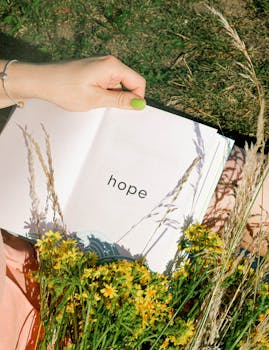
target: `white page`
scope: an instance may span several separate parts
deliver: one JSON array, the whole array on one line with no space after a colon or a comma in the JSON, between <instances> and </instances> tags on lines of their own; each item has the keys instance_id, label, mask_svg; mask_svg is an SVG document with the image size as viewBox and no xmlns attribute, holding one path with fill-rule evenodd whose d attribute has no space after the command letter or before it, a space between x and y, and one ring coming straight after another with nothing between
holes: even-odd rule
<instances>
[{"instance_id":1,"label":"white page","mask_svg":"<svg viewBox=\"0 0 269 350\"><path fill-rule=\"evenodd\" d=\"M219 145L219 136L214 129L148 106L144 111L124 111L113 109L107 111L98 134L89 152L85 163L68 205L65 209L66 221L70 230L87 232L101 235L109 241L115 242L137 222L161 201L184 174L193 161L199 154L203 158L191 173L187 182L184 186L177 201L178 209L171 218L179 220L178 229L174 230L170 228L148 255L149 266L154 270L163 271L167 262L174 257L176 249L176 243L180 236L179 227L183 225L187 216L201 217L200 211L204 211L210 199L218 179L213 179L214 187L210 181L204 181L208 173L208 169ZM144 252L156 241L160 234L160 230L150 239L151 235L157 225L155 219L145 221L118 243L135 255ZM136 194L127 194L128 186L135 186L137 190ZM116 189L119 182L123 182L127 185L125 190ZM139 198L138 194L139 190L145 190L147 194L146 198ZM211 194L205 201L205 193L211 190ZM223 166L223 154L220 162ZM202 182L208 186L202 188ZM196 197L200 198L197 205ZM160 219L162 214L155 218ZM199 195L202 189L203 195Z\"/></svg>"},{"instance_id":2,"label":"white page","mask_svg":"<svg viewBox=\"0 0 269 350\"><path fill-rule=\"evenodd\" d=\"M220 178L226 162L234 144L234 141L228 138L218 134L218 146L214 148L214 153L211 158L211 162L208 162L208 166L204 168L204 180L200 181L199 186L195 200L194 207L198 209L195 213L194 218L195 221L200 222L202 221L207 209L212 196L214 192L219 179Z\"/></svg>"},{"instance_id":3,"label":"white page","mask_svg":"<svg viewBox=\"0 0 269 350\"><path fill-rule=\"evenodd\" d=\"M92 141L101 121L104 109L97 109L87 112L68 112L56 106L40 100L31 100L26 102L24 109L17 109L12 116L1 134L0 141L0 162L1 166L0 187L0 227L11 231L23 234L29 231L24 228L26 220L29 223L31 203L29 192L29 176L27 156L27 151L22 132L18 126L19 125L23 126L27 125L28 130L41 145L44 155L45 153L44 134L41 127L42 122L51 138L52 152L55 174L56 189L62 208L68 199ZM35 156L36 184L36 190L41 201L40 208L44 207L44 203L46 198L46 183L39 163Z\"/></svg>"},{"instance_id":4,"label":"white page","mask_svg":"<svg viewBox=\"0 0 269 350\"><path fill-rule=\"evenodd\" d=\"M206 208L217 182L217 177L208 179L209 168L221 169L227 152L223 155L218 151L221 138L213 128L149 107L142 111L128 111L113 109L104 111L100 109L85 113L67 112L41 101L30 101L23 110L17 110L4 130L0 140L0 162L5 170L1 177L0 220L0 227L23 234L29 231L23 227L30 215L30 204L26 150L21 132L15 123L27 124L34 137L43 142L41 133L40 122L44 124L51 138L56 184L56 190L63 208L65 220L70 231L100 232L109 241L117 241L136 222L150 211L175 185L198 154L203 156L199 164L191 173L178 199L178 209L171 218L177 219L180 226L189 214L198 219ZM118 242L135 254L145 251L158 239L159 231L149 239L156 226L155 220L146 220L128 235ZM162 271L167 261L173 257L180 231L170 229L147 255L150 267L155 270ZM106 184L111 174L118 181L124 181L127 188L134 185L137 189L136 194L129 194ZM41 169L37 167L37 193L44 203L46 189L44 178L41 174ZM164 213L160 213L155 219L160 219ZM13 209L16 204L16 216Z\"/></svg>"}]
</instances>

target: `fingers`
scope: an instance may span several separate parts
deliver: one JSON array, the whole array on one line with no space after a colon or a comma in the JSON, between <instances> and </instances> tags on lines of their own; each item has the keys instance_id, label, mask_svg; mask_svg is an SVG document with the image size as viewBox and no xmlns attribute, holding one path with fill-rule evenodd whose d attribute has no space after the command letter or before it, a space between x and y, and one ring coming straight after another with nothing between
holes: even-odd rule
<instances>
[{"instance_id":1,"label":"fingers","mask_svg":"<svg viewBox=\"0 0 269 350\"><path fill-rule=\"evenodd\" d=\"M107 74L109 74L111 80L116 84L121 84L130 91L137 96L144 98L145 95L146 81L142 76L119 60L113 56L105 56L107 57L102 57L103 63L106 67L108 69Z\"/></svg>"},{"instance_id":2,"label":"fingers","mask_svg":"<svg viewBox=\"0 0 269 350\"><path fill-rule=\"evenodd\" d=\"M99 63L101 63L102 67L99 66L99 71L103 73L98 76L98 85L97 83L95 92L97 97L95 100L96 107L112 107L130 109L143 109L146 104L144 99L146 83L145 79L139 74L130 68L113 56L99 57ZM123 86L130 91L122 91L122 86Z\"/></svg>"},{"instance_id":3,"label":"fingers","mask_svg":"<svg viewBox=\"0 0 269 350\"><path fill-rule=\"evenodd\" d=\"M96 92L99 97L96 100L96 106L94 107L110 107L128 109L135 109L140 110L144 108L146 104L145 100L143 99L139 96L131 92L128 92L120 90L116 91L117 90L104 90L98 87Z\"/></svg>"},{"instance_id":4,"label":"fingers","mask_svg":"<svg viewBox=\"0 0 269 350\"><path fill-rule=\"evenodd\" d=\"M50 88L48 93L49 97L45 96L45 99L53 102L68 110L86 111L92 108L107 107L112 107L132 109L143 109L145 106L144 98L145 94L146 81L142 76L113 56L98 57L85 59L69 62L55 68L55 71L60 68L60 73L58 78L53 80L58 82L58 86L52 95L51 88L52 84L47 84ZM122 89L124 86L128 91ZM65 96L63 94L64 90Z\"/></svg>"},{"instance_id":5,"label":"fingers","mask_svg":"<svg viewBox=\"0 0 269 350\"><path fill-rule=\"evenodd\" d=\"M140 97L144 98L145 94L146 82L144 78L136 72L123 64L122 77L121 83L129 90L133 93Z\"/></svg>"}]
</instances>

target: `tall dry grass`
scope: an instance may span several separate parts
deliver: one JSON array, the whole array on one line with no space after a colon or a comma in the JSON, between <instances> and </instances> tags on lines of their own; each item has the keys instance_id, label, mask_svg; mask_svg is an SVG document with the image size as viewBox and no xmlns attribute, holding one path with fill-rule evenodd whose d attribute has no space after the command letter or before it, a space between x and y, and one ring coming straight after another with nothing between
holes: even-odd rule
<instances>
[{"instance_id":1,"label":"tall dry grass","mask_svg":"<svg viewBox=\"0 0 269 350\"><path fill-rule=\"evenodd\" d=\"M212 282L212 288L205 301L203 307L203 317L198 321L196 334L187 349L195 350L202 349L218 349L224 336L231 330L234 320L229 318L229 312L235 303L240 300L239 306L243 306L249 296L254 294L254 299L259 286L263 281L269 270L269 256L267 253L263 261L258 266L255 275L251 284L247 276L249 271L252 267L254 259L259 255L260 247L267 239L269 231L263 225L264 216L261 217L260 227L253 238L252 249L247 259L244 255L244 252L240 253L241 243L244 237L245 229L255 201L262 188L264 180L268 175L268 158L264 153L264 147L265 143L264 136L265 96L263 87L257 77L254 66L244 42L242 41L237 32L228 22L221 13L211 7L207 6L207 8L213 15L217 17L226 32L230 38L233 45L237 49L244 55L245 63L237 62L241 69L240 76L251 81L256 90L259 107L259 112L257 118L256 144L245 145L245 162L242 174L242 179L236 191L234 206L222 232L220 233L225 243L226 248L223 252L222 257L222 264L216 268L214 280ZM228 291L223 282L234 272L242 261L243 258L246 264L243 278L238 288L232 297L229 303L224 307L222 302L225 295ZM259 349L258 344L261 339L261 334L253 336L252 331L256 334L252 328L246 329L249 334L246 341L237 340L241 350L250 349ZM267 316L258 326L262 334L268 335L269 331L269 318ZM235 255L239 256L235 260L232 267L228 266L230 258Z\"/></svg>"},{"instance_id":2,"label":"tall dry grass","mask_svg":"<svg viewBox=\"0 0 269 350\"><path fill-rule=\"evenodd\" d=\"M52 158L51 145L49 135L43 125L41 125L45 138L46 151L44 157L40 146L31 133L27 129L20 126L24 137L25 143L27 149L28 165L29 174L30 194L32 205L31 211L34 219L36 233L41 236L43 229L41 226L41 222L43 222L46 217L49 207L52 207L54 229L60 230L65 237L67 230L64 221L63 214L56 191L53 165ZM35 180L35 155L36 155L44 173L47 184L47 199L45 208L41 208L39 197L36 191Z\"/></svg>"}]
</instances>

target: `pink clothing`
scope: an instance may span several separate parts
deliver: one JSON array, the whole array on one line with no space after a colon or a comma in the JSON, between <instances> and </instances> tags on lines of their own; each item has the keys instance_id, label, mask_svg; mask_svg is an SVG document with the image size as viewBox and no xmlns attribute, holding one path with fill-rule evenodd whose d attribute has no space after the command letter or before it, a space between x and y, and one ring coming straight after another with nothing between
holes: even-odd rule
<instances>
[{"instance_id":1,"label":"pink clothing","mask_svg":"<svg viewBox=\"0 0 269 350\"><path fill-rule=\"evenodd\" d=\"M0 234L0 302L2 297L3 291L3 289L5 277L6 267L4 253L4 246L1 233Z\"/></svg>"},{"instance_id":2,"label":"pink clothing","mask_svg":"<svg viewBox=\"0 0 269 350\"><path fill-rule=\"evenodd\" d=\"M228 160L226 163L222 176L212 198L203 222L206 226L211 228L216 231L222 228L233 208L235 201L235 192L238 185L242 179L242 171L245 161L245 154L243 150L235 146L232 151ZM260 228L260 224L262 223L262 230L269 230L269 176L267 176L255 202L253 207L245 229L245 236L253 237ZM248 247L243 245L244 249ZM264 255L265 252L261 253Z\"/></svg>"},{"instance_id":3,"label":"pink clothing","mask_svg":"<svg viewBox=\"0 0 269 350\"><path fill-rule=\"evenodd\" d=\"M0 303L0 350L35 350L35 344L39 326L39 305L38 298L39 292L37 284L30 279L29 272L37 269L34 249L30 244L8 234L2 231L4 245L4 249L6 265L6 273L3 285L3 294Z\"/></svg>"}]
</instances>

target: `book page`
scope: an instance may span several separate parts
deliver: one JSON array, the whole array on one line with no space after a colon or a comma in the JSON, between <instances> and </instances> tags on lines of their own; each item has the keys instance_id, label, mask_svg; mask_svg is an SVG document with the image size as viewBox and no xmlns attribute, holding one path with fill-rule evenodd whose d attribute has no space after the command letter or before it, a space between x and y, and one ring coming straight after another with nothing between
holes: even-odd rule
<instances>
[{"instance_id":1,"label":"book page","mask_svg":"<svg viewBox=\"0 0 269 350\"><path fill-rule=\"evenodd\" d=\"M40 124L42 123L50 136L56 189L64 215L64 219L70 232L77 232L86 247L92 234L103 242L115 243L125 256L144 255L151 269L162 272L169 260L173 259L183 226L202 218L215 187L229 151L229 140L218 135L216 129L195 122L148 106L142 111L111 109L98 109L83 113L68 112L42 101L28 101L24 109L16 110L0 137L0 161L3 170L1 176L0 227L12 232L27 236L29 232L34 232L35 228L32 221L27 150L22 133L18 125L27 126L29 131L41 146L42 153L45 154L45 138ZM47 194L46 180L36 155L34 162L36 192L42 209L46 204Z\"/></svg>"},{"instance_id":2,"label":"book page","mask_svg":"<svg viewBox=\"0 0 269 350\"><path fill-rule=\"evenodd\" d=\"M50 136L54 169L54 173L56 190L61 206L65 206L77 177L102 119L104 109L96 109L89 112L68 112L56 106L40 100L31 100L26 102L25 107L21 109L16 109L3 131L0 138L0 161L1 167L0 196L0 227L16 233L23 234L34 230L30 223L32 219L27 151L22 131L18 126L26 127L41 146L42 153L46 159L45 138L41 125L42 123ZM35 184L37 196L40 200L40 210L45 207L47 195L46 179L36 156L34 156Z\"/></svg>"},{"instance_id":3,"label":"book page","mask_svg":"<svg viewBox=\"0 0 269 350\"><path fill-rule=\"evenodd\" d=\"M229 138L225 137L221 135L217 134L217 139L218 143L214 148L214 154L210 156L211 161L209 162L207 167L205 167L203 172L205 175L203 179L199 183L198 189L196 193L194 207L200 210L196 210L195 217L195 221L200 222L202 221L214 192L217 184L222 173L226 162L235 142Z\"/></svg>"},{"instance_id":4,"label":"book page","mask_svg":"<svg viewBox=\"0 0 269 350\"><path fill-rule=\"evenodd\" d=\"M219 137L215 129L169 113L150 107L142 111L126 111L113 109L107 110L85 162L68 204L65 208L64 213L68 227L73 231L82 231L80 238L93 234L111 242L116 242L124 249L130 252L132 256L143 254L147 255L149 266L155 271L163 271L169 260L173 258L176 251L177 242L180 237L181 227L201 216L200 212L204 212L212 194L212 189L217 183L218 179L214 178L206 180L213 157L217 168L223 166L224 155L219 155L219 160L215 155L220 142ZM175 202L171 203L175 194L170 194L158 209L159 204L170 192L172 193L180 179L183 179L182 187ZM174 205L173 211L163 220L170 204ZM151 217L142 221L129 232L130 228L150 213ZM201 158L191 170L191 165L196 158ZM184 181L184 176L189 170L189 174ZM162 220L160 228L156 230ZM208 200L204 201L207 194Z\"/></svg>"}]
</instances>

